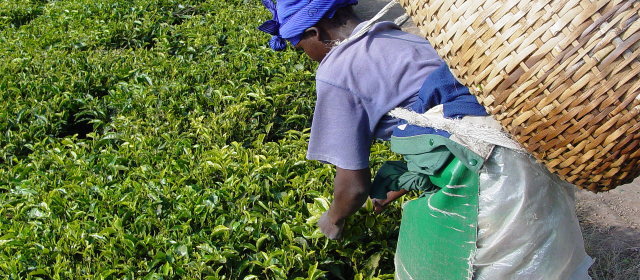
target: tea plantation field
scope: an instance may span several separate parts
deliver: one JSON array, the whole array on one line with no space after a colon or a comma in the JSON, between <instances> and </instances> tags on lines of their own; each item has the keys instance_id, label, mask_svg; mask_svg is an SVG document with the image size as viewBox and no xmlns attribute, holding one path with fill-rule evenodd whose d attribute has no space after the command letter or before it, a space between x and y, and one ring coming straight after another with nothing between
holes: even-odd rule
<instances>
[{"instance_id":1,"label":"tea plantation field","mask_svg":"<svg viewBox=\"0 0 640 280\"><path fill-rule=\"evenodd\" d=\"M291 49L277 53L266 47L269 37L255 28L272 16L255 0L0 0L0 279L392 279L393 259L400 215L397 205L379 217L364 209L350 219L344 241L329 241L316 229L316 222L331 198L333 173L331 166L304 160L314 102L314 64L304 54ZM385 145L375 144L372 159L375 166L389 156Z\"/></svg>"}]
</instances>

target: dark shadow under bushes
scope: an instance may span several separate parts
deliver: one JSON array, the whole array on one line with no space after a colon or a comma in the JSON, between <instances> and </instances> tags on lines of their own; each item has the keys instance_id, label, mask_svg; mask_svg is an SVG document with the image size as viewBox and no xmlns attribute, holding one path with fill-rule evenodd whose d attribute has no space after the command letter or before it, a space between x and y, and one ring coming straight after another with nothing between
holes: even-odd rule
<instances>
[{"instance_id":1,"label":"dark shadow under bushes","mask_svg":"<svg viewBox=\"0 0 640 280\"><path fill-rule=\"evenodd\" d=\"M156 44L160 26L155 24L154 26L143 28L132 26L134 27L126 27L119 30L115 31L111 38L107 40L106 47L110 49L142 48L147 49L152 49Z\"/></svg>"},{"instance_id":2,"label":"dark shadow under bushes","mask_svg":"<svg viewBox=\"0 0 640 280\"><path fill-rule=\"evenodd\" d=\"M168 17L166 21L167 22L172 25L179 25L196 15L201 15L206 13L207 11L202 10L197 7L189 5L183 6L185 5L178 5L177 7L173 8Z\"/></svg>"},{"instance_id":3,"label":"dark shadow under bushes","mask_svg":"<svg viewBox=\"0 0 640 280\"><path fill-rule=\"evenodd\" d=\"M38 17L43 14L43 7L37 7L35 8L21 9L15 10L11 10L0 12L0 30L7 28L18 28L24 25L27 25Z\"/></svg>"},{"instance_id":4,"label":"dark shadow under bushes","mask_svg":"<svg viewBox=\"0 0 640 280\"><path fill-rule=\"evenodd\" d=\"M94 132L94 126L91 122L89 118L81 116L79 111L70 113L67 119L65 124L61 127L57 136L61 138L70 136L75 135L80 139L85 139L89 133Z\"/></svg>"}]
</instances>

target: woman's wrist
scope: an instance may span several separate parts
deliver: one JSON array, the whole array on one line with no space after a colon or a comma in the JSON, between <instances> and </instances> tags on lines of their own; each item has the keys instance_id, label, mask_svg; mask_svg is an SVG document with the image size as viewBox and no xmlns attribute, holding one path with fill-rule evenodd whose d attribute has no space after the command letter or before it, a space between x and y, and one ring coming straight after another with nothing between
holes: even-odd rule
<instances>
[{"instance_id":1,"label":"woman's wrist","mask_svg":"<svg viewBox=\"0 0 640 280\"><path fill-rule=\"evenodd\" d=\"M337 225L342 222L348 217L344 215L339 214L341 213L336 213L335 209L332 205L325 214L327 216L326 218L329 223Z\"/></svg>"}]
</instances>

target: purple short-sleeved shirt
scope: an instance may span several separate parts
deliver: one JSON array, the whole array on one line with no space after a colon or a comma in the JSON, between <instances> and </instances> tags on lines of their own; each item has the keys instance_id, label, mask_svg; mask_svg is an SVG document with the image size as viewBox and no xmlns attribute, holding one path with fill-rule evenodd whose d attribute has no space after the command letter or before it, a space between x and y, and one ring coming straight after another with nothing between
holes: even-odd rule
<instances>
[{"instance_id":1,"label":"purple short-sleeved shirt","mask_svg":"<svg viewBox=\"0 0 640 280\"><path fill-rule=\"evenodd\" d=\"M321 62L316 74L317 99L313 119L307 155L308 159L330 163L344 169L356 170L368 167L371 142L376 138L388 140L397 121L385 115L392 109L398 107L408 107L416 100L417 94L427 76L444 63L430 44L423 38L401 31L398 26L390 22L382 22L377 24L364 36L354 41L334 47ZM364 25L360 24L354 32L358 30Z\"/></svg>"}]
</instances>

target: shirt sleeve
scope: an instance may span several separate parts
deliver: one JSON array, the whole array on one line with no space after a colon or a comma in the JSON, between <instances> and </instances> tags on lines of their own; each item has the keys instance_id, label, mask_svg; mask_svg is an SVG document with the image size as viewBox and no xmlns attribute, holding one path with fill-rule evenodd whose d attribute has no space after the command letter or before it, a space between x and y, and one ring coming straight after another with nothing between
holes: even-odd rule
<instances>
[{"instance_id":1,"label":"shirt sleeve","mask_svg":"<svg viewBox=\"0 0 640 280\"><path fill-rule=\"evenodd\" d=\"M373 136L373 131L369 126L369 118L362 99L345 88L338 87L319 80L316 85L317 93L317 100L314 112L308 149L307 158L311 160L317 160L334 165L343 169L356 170L367 168L369 164L370 148Z\"/></svg>"}]
</instances>

